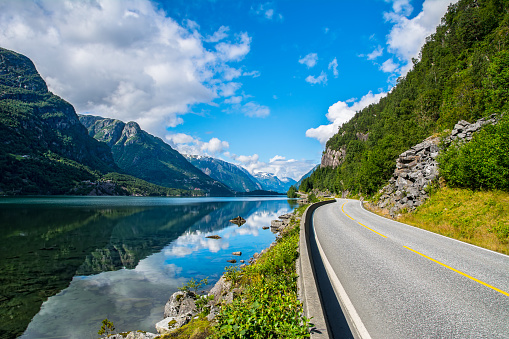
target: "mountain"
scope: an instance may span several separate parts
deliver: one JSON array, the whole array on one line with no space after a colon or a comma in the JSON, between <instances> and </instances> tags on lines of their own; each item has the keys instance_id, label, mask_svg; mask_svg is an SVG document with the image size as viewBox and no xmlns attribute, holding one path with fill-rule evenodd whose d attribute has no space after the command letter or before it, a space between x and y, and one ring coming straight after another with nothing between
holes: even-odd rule
<instances>
[{"instance_id":1,"label":"mountain","mask_svg":"<svg viewBox=\"0 0 509 339\"><path fill-rule=\"evenodd\" d=\"M298 189L303 180L311 176L314 171L321 166L319 165L317 165L310 170L310 171L305 174L296 182L295 187Z\"/></svg>"},{"instance_id":2,"label":"mountain","mask_svg":"<svg viewBox=\"0 0 509 339\"><path fill-rule=\"evenodd\" d=\"M302 182L301 189L307 190L316 188L320 190L328 189L332 192L349 192L373 195L392 177L396 166L396 160L400 154L430 136L442 134L447 129L451 130L459 120L474 122L481 118L488 118L493 114L499 115L509 109L509 94L507 90L509 82L509 2L497 0L461 0L450 6L435 33L428 37L420 52L419 59L413 59L413 67L406 75L398 79L397 84L386 97L356 113L352 119L340 127L337 133L327 141L320 168Z\"/></svg>"},{"instance_id":3,"label":"mountain","mask_svg":"<svg viewBox=\"0 0 509 339\"><path fill-rule=\"evenodd\" d=\"M264 190L277 192L282 193L286 193L290 187L296 183L296 181L290 178L286 178L280 179L274 174L263 172L259 172L253 175L262 186Z\"/></svg>"},{"instance_id":4,"label":"mountain","mask_svg":"<svg viewBox=\"0 0 509 339\"><path fill-rule=\"evenodd\" d=\"M211 177L223 183L235 191L240 192L250 192L258 190L262 190L261 184L246 170L238 166L219 159L212 158L212 157L193 155L185 155L186 159L195 166Z\"/></svg>"},{"instance_id":5,"label":"mountain","mask_svg":"<svg viewBox=\"0 0 509 339\"><path fill-rule=\"evenodd\" d=\"M126 173L154 184L166 187L193 190L198 189L212 195L233 195L232 191L222 183L213 179L194 166L169 145L159 138L152 135L141 129L136 122L125 123L119 120L87 115L80 115L79 120L88 130L90 136L107 144L111 149L115 163Z\"/></svg>"},{"instance_id":6,"label":"mountain","mask_svg":"<svg viewBox=\"0 0 509 339\"><path fill-rule=\"evenodd\" d=\"M79 119L72 105L48 91L47 85L41 77L30 59L20 54L0 47L0 171L2 175L0 179L0 192L12 194L64 194L69 192L78 182L97 179L102 173L118 171L108 146L91 138Z\"/></svg>"}]
</instances>

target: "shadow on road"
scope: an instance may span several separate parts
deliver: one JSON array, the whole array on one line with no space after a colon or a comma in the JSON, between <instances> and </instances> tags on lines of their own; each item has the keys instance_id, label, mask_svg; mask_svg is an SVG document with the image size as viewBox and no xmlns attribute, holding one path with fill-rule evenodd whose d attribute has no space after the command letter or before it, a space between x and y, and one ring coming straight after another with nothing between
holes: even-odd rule
<instances>
[{"instance_id":1,"label":"shadow on road","mask_svg":"<svg viewBox=\"0 0 509 339\"><path fill-rule=\"evenodd\" d=\"M349 327L333 288L331 284L322 261L318 250L314 233L314 228L312 224L311 227L308 241L310 246L311 256L321 300L323 306L329 332L331 338L341 339L344 338L354 338L354 337Z\"/></svg>"}]
</instances>

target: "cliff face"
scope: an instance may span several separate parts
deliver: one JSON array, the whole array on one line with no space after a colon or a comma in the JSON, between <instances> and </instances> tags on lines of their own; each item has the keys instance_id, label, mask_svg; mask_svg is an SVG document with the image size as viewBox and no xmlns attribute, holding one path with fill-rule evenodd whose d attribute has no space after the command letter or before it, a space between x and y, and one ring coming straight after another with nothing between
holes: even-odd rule
<instances>
[{"instance_id":1,"label":"cliff face","mask_svg":"<svg viewBox=\"0 0 509 339\"><path fill-rule=\"evenodd\" d=\"M80 114L79 118L82 124L88 129L90 136L110 146L116 164L125 172L148 182L166 187L186 189L199 189L214 195L232 195L231 190L222 183L208 176L190 163L178 152L162 140L142 130L136 122L125 123L118 120Z\"/></svg>"},{"instance_id":2,"label":"cliff face","mask_svg":"<svg viewBox=\"0 0 509 339\"><path fill-rule=\"evenodd\" d=\"M440 141L439 137L430 137L401 154L396 161L396 168L393 175L388 184L379 191L380 197L375 206L388 211L392 218L405 209L411 211L423 204L428 197L427 189L439 175L437 157L441 151L439 147ZM483 118L471 124L462 120L457 123L452 131L444 140L441 147L448 147L453 141L461 143L465 143L470 141L474 133L478 131L486 124L495 124L497 121L495 117L488 118Z\"/></svg>"},{"instance_id":3,"label":"cliff face","mask_svg":"<svg viewBox=\"0 0 509 339\"><path fill-rule=\"evenodd\" d=\"M72 105L48 91L46 84L37 71L33 63L27 57L0 47L0 154L3 177L0 181L0 188L7 192L39 194L66 193L76 181L94 179L95 175L91 170L96 170L103 173L117 170L108 146L89 137L87 131L81 124Z\"/></svg>"},{"instance_id":4,"label":"cliff face","mask_svg":"<svg viewBox=\"0 0 509 339\"><path fill-rule=\"evenodd\" d=\"M340 148L339 152L330 148L326 148L326 149L322 156L320 168L329 167L335 168L339 166L343 163L344 160L346 155L346 151L345 148Z\"/></svg>"}]
</instances>

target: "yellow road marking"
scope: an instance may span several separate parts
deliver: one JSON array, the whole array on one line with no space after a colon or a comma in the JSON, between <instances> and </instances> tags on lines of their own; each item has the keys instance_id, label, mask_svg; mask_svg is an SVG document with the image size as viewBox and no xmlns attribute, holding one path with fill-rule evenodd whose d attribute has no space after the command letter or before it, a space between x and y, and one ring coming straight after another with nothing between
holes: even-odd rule
<instances>
[{"instance_id":1,"label":"yellow road marking","mask_svg":"<svg viewBox=\"0 0 509 339\"><path fill-rule=\"evenodd\" d=\"M402 246L405 248L428 259L449 269L472 280L481 284L498 292L507 296L509 296L509 293L499 289L486 283L466 274L460 271L442 263L419 252L412 249L406 246Z\"/></svg>"},{"instance_id":2,"label":"yellow road marking","mask_svg":"<svg viewBox=\"0 0 509 339\"><path fill-rule=\"evenodd\" d=\"M387 238L386 236L368 227L364 225L359 222L358 222L360 225L377 234L385 238ZM355 221L355 219L354 219L345 212L343 207L345 206L346 202L342 205L341 209L342 207L342 212L348 217L352 220Z\"/></svg>"},{"instance_id":3,"label":"yellow road marking","mask_svg":"<svg viewBox=\"0 0 509 339\"><path fill-rule=\"evenodd\" d=\"M377 234L385 238L387 238L386 236L368 227L364 225L359 222L358 222L360 225Z\"/></svg>"},{"instance_id":4,"label":"yellow road marking","mask_svg":"<svg viewBox=\"0 0 509 339\"><path fill-rule=\"evenodd\" d=\"M350 219L356 221L346 213L343 208L346 203L346 201L342 206L342 210L345 215L350 218Z\"/></svg>"}]
</instances>

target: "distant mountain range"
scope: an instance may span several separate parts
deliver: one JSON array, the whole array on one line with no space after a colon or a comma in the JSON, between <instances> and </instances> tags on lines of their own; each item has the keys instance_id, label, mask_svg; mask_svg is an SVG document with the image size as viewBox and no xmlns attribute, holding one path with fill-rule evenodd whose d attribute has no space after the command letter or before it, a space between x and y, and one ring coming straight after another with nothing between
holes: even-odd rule
<instances>
[{"instance_id":1,"label":"distant mountain range","mask_svg":"<svg viewBox=\"0 0 509 339\"><path fill-rule=\"evenodd\" d=\"M256 179L262 186L264 190L279 192L286 193L290 187L296 183L295 179L289 178L284 178L280 179L274 174L264 172L260 172L253 175Z\"/></svg>"},{"instance_id":2,"label":"distant mountain range","mask_svg":"<svg viewBox=\"0 0 509 339\"><path fill-rule=\"evenodd\" d=\"M105 143L110 147L116 164L126 173L151 183L166 187L186 189L199 189L214 195L232 195L233 191L221 182L213 179L188 162L182 155L162 140L142 130L136 122L125 123L119 120L87 115L80 115L79 120L88 130L90 136Z\"/></svg>"},{"instance_id":3,"label":"distant mountain range","mask_svg":"<svg viewBox=\"0 0 509 339\"><path fill-rule=\"evenodd\" d=\"M47 86L30 59L13 51L0 48L0 174L0 195L39 194L102 194L125 195L215 195L230 196L238 192L256 194L266 191L284 193L296 182L291 178L278 179L274 174L260 173L253 176L242 167L214 158L198 156L183 156L162 140L142 130L136 122L129 122L89 115L77 115L72 105L48 91Z\"/></svg>"},{"instance_id":4,"label":"distant mountain range","mask_svg":"<svg viewBox=\"0 0 509 339\"><path fill-rule=\"evenodd\" d=\"M263 189L262 185L246 170L236 165L214 158L205 156L191 155L186 155L187 160L206 174L215 179L223 183L232 189L238 192L250 192Z\"/></svg>"}]
</instances>

